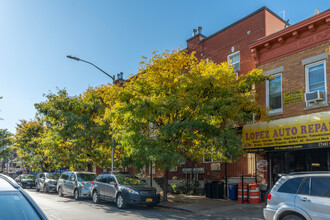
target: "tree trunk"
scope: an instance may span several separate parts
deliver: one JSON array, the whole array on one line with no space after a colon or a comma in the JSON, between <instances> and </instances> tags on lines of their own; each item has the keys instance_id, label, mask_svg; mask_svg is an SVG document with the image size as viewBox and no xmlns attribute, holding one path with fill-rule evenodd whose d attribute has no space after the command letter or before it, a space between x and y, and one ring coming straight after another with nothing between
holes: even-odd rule
<instances>
[{"instance_id":1,"label":"tree trunk","mask_svg":"<svg viewBox=\"0 0 330 220\"><path fill-rule=\"evenodd\" d=\"M168 184L168 175L169 171L167 168L164 173L164 182L163 191L164 189L163 193L164 191L163 196L163 201L167 201L167 194L168 186L167 188Z\"/></svg>"}]
</instances>

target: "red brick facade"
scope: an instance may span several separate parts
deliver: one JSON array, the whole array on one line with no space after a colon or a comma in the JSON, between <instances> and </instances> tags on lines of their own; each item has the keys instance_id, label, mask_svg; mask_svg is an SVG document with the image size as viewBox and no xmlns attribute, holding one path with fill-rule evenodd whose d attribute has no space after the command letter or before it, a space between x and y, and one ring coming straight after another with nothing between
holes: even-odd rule
<instances>
[{"instance_id":1,"label":"red brick facade","mask_svg":"<svg viewBox=\"0 0 330 220\"><path fill-rule=\"evenodd\" d=\"M263 70L265 74L281 74L281 82L282 110L269 115L272 120L285 119L297 120L296 116L307 115L306 119L298 122L308 123L309 120L320 120L309 116L314 113L330 112L330 65L327 50L330 46L330 9L278 32L254 42L249 45L254 61L258 68ZM281 150L269 150L265 148L260 150L266 153L259 153L257 160L267 160L268 170L265 178L271 187L276 181L276 174L301 171L330 170L330 147L314 147L306 146L302 149L296 150L288 150L277 148ZM325 92L326 96L324 101L310 104L306 103L305 93L309 91L306 87L309 79L308 74L309 65L319 65L323 63L324 79ZM262 106L266 107L267 91L267 86L265 81L256 85L256 99ZM284 104L284 94L298 90L302 91L301 98L296 102ZM300 145L309 145L300 140ZM284 126L283 122L279 126ZM279 166L281 169L276 170Z\"/></svg>"},{"instance_id":2,"label":"red brick facade","mask_svg":"<svg viewBox=\"0 0 330 220\"><path fill-rule=\"evenodd\" d=\"M227 62L228 55L234 52L240 51L240 73L246 73L255 68L254 62L248 44L269 34L273 33L284 28L285 23L266 8L262 8L240 20L214 34L206 38L205 36L198 35L195 37L187 40L187 48L189 52L195 51L198 58L210 59L217 63Z\"/></svg>"},{"instance_id":3,"label":"red brick facade","mask_svg":"<svg viewBox=\"0 0 330 220\"><path fill-rule=\"evenodd\" d=\"M250 44L251 51L259 54L254 58L258 68L261 69L265 72L279 67L283 67L282 76L282 94L300 89L305 93L306 89L305 74L305 67L302 63L303 60L322 54L326 53L326 49L330 48L330 9L317 16L312 17L263 39ZM288 105L284 105L282 114L271 116L272 119L277 119L309 114L324 111L330 111L330 106L321 107L312 109L305 109L306 105L305 100L299 103ZM266 94L265 81L256 86L257 100L261 105L266 107ZM328 95L330 90L330 76L327 75L326 80ZM330 65L326 57L326 69L329 74ZM271 46L268 49L265 45L267 44Z\"/></svg>"},{"instance_id":4,"label":"red brick facade","mask_svg":"<svg viewBox=\"0 0 330 220\"><path fill-rule=\"evenodd\" d=\"M196 52L196 56L200 59L207 59L212 60L217 63L228 62L228 55L239 51L240 55L240 69L239 73L243 74L248 72L255 68L255 64L249 48L249 43L284 28L285 22L275 14L267 8L263 7L247 16L215 33L207 37L201 34L199 34L187 40L187 50L190 52ZM179 179L185 178L191 174L182 174L182 168L204 168L204 174L198 174L198 180L223 180L225 175L225 163L220 163L220 170L214 171L211 170L211 163L207 163L193 164L188 162L177 168L177 171L171 171L169 174L170 179L175 176ZM227 173L228 177L239 177L243 173L246 175L250 175L255 172L248 169L248 160L247 156L242 156L238 162L230 163L227 164Z\"/></svg>"}]
</instances>

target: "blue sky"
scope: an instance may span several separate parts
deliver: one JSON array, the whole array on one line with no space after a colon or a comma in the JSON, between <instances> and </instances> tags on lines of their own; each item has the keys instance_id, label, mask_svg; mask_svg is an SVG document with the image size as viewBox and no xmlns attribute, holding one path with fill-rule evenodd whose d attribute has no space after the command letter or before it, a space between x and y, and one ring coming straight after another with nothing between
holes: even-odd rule
<instances>
[{"instance_id":1,"label":"blue sky","mask_svg":"<svg viewBox=\"0 0 330 220\"><path fill-rule=\"evenodd\" d=\"M135 74L142 56L149 57L154 50L163 51L167 49L186 48L186 39L191 38L191 30L199 26L203 26L203 34L207 36L219 30L265 5L281 16L285 13L285 20L290 19L290 23L293 24L312 16L316 7L323 11L328 9L330 5L328 0L285 0L267 1L257 0L253 1L239 0L233 1L213 0L165 0L60 0L0 0L0 96L4 96L0 103L0 121L0 128L6 128L13 132L20 119L30 120L34 118L35 114L34 104L44 100L43 93L56 92L56 88L66 88L70 95L78 95L84 91L90 86L98 86L112 81L107 76L88 64L67 59L65 55L73 55L89 61L97 65L111 75L124 71L124 76Z\"/></svg>"}]
</instances>

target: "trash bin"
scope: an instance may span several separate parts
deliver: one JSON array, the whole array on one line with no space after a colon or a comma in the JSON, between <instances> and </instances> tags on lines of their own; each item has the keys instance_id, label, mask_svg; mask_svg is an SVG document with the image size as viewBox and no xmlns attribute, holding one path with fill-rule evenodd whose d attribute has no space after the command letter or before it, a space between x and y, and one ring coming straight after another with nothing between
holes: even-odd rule
<instances>
[{"instance_id":1,"label":"trash bin","mask_svg":"<svg viewBox=\"0 0 330 220\"><path fill-rule=\"evenodd\" d=\"M212 194L213 192L213 198L219 199L223 199L224 197L224 183L222 182L217 182L217 183L213 185L212 190L213 188Z\"/></svg>"},{"instance_id":2,"label":"trash bin","mask_svg":"<svg viewBox=\"0 0 330 220\"><path fill-rule=\"evenodd\" d=\"M238 184L228 184L229 198L229 199L233 200L237 200L238 188Z\"/></svg>"},{"instance_id":3,"label":"trash bin","mask_svg":"<svg viewBox=\"0 0 330 220\"><path fill-rule=\"evenodd\" d=\"M212 195L212 190L211 183L205 183L204 187L205 191L206 198L213 198L211 197Z\"/></svg>"},{"instance_id":4,"label":"trash bin","mask_svg":"<svg viewBox=\"0 0 330 220\"><path fill-rule=\"evenodd\" d=\"M219 193L217 191L217 186L219 182L220 181L212 181L211 186L211 198L215 198L218 196L215 194Z\"/></svg>"}]
</instances>

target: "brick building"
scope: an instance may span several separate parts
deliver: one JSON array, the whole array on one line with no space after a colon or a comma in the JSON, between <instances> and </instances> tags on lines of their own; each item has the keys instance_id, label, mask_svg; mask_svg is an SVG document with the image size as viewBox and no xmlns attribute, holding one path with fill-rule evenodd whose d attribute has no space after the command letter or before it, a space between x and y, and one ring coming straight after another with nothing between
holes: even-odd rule
<instances>
[{"instance_id":1,"label":"brick building","mask_svg":"<svg viewBox=\"0 0 330 220\"><path fill-rule=\"evenodd\" d=\"M330 170L330 108L329 104L330 74L330 66L326 49L330 47L330 10L323 12L254 42L249 45L255 65L264 71L264 74L271 74L274 79L256 85L257 101L263 106L269 109L269 115L272 121L251 124L243 126L243 140L245 144L245 149L249 152L257 152L257 166L258 182L267 184L269 188L276 181L278 173L286 173L300 171L323 171Z\"/></svg>"},{"instance_id":2,"label":"brick building","mask_svg":"<svg viewBox=\"0 0 330 220\"><path fill-rule=\"evenodd\" d=\"M238 74L243 74L248 72L255 68L255 63L250 51L249 43L266 36L274 33L284 28L287 23L266 7L262 7L254 12L215 33L207 37L202 34L202 28L194 29L192 37L187 40L187 50L190 52L196 52L196 56L200 59L208 59L218 63L230 61L233 65ZM182 165L171 170L169 174L170 179L175 176L179 179L193 179L201 181L206 180L223 180L225 177L225 166L227 166L227 177L233 177L232 181L235 181L234 178L240 177L242 173L252 176L255 174L255 154L249 154L240 158L239 162L230 163L226 164L219 161L212 161L206 154L200 163L192 163L189 161L183 162ZM194 168L193 173L191 168Z\"/></svg>"}]
</instances>

